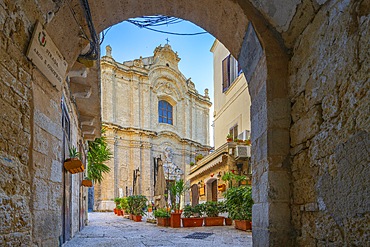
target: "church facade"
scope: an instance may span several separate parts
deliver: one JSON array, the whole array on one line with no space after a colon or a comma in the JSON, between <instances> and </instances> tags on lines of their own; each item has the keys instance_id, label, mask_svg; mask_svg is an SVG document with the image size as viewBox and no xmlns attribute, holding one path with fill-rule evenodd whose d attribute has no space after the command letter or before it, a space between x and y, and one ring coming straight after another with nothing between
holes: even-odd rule
<instances>
[{"instance_id":1,"label":"church facade","mask_svg":"<svg viewBox=\"0 0 370 247\"><path fill-rule=\"evenodd\" d=\"M95 185L94 198L94 210L109 210L114 208L113 198L137 194L145 195L149 200L153 202L155 177L155 160L161 157L166 180L185 179L184 175L190 172L190 162L194 162L196 154L207 154L209 149L209 112L211 104L207 88L203 95L199 94L191 80L186 78L178 69L179 56L167 45L156 47L153 56L127 61L122 63L116 62L112 56L112 50L110 46L106 46L106 56L101 58L102 117L103 125L106 129L105 135L114 157L107 164L111 169L110 173L105 175L103 182ZM185 200L189 202L188 195Z\"/></svg>"}]
</instances>

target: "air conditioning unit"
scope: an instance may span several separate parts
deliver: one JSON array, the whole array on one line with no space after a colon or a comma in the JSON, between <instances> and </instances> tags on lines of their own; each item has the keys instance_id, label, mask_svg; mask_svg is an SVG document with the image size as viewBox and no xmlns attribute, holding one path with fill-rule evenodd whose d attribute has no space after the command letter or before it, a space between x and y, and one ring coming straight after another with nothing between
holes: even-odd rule
<instances>
[{"instance_id":1,"label":"air conditioning unit","mask_svg":"<svg viewBox=\"0 0 370 247\"><path fill-rule=\"evenodd\" d=\"M251 148L250 146L242 145L237 145L235 149L235 157L236 161L238 159L245 159L249 157L251 157Z\"/></svg>"},{"instance_id":2,"label":"air conditioning unit","mask_svg":"<svg viewBox=\"0 0 370 247\"><path fill-rule=\"evenodd\" d=\"M247 140L250 136L250 132L249 130L245 130L239 134L238 137L239 140Z\"/></svg>"}]
</instances>

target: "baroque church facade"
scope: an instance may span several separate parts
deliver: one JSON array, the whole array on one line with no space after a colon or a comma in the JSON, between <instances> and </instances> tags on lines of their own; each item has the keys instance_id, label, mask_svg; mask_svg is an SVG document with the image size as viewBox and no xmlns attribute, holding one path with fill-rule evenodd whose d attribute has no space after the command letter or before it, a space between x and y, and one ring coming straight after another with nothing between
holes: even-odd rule
<instances>
[{"instance_id":1,"label":"baroque church facade","mask_svg":"<svg viewBox=\"0 0 370 247\"><path fill-rule=\"evenodd\" d=\"M153 202L155 177L155 161L161 157L166 180L184 179L190 170L190 162L194 162L196 154L207 154L210 148L209 143L209 112L211 105L207 88L203 95L199 94L190 78L188 79L179 71L178 64L180 59L177 53L172 50L169 44L155 48L153 56L120 63L113 59L111 46L106 46L106 56L101 58L102 117L103 125L106 129L105 135L114 157L107 164L111 169L110 173L106 174L102 183L95 185L94 198L94 210L109 210L114 208L113 198L137 194L145 195L149 200ZM189 201L189 196L184 200Z\"/></svg>"}]
</instances>

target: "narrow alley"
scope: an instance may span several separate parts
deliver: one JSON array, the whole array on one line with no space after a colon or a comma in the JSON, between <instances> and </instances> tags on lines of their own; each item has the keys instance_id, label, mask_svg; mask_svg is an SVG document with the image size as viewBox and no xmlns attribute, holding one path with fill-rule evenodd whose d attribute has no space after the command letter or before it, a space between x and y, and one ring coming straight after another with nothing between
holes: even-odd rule
<instances>
[{"instance_id":1,"label":"narrow alley","mask_svg":"<svg viewBox=\"0 0 370 247\"><path fill-rule=\"evenodd\" d=\"M235 226L211 227L179 228L159 227L157 225L145 222L134 222L124 218L115 216L112 212L104 213L89 213L89 224L71 240L64 245L64 247L103 246L123 246L127 247L162 246L182 246L186 247L195 246L199 247L214 246L224 247L239 246L252 246L252 236L251 232L240 231L233 228Z\"/></svg>"}]
</instances>

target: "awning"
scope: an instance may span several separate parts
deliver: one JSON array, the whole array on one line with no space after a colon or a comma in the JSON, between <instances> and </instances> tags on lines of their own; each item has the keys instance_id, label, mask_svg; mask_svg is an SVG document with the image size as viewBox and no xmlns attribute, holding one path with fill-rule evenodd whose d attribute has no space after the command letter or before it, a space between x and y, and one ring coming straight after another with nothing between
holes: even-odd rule
<instances>
[{"instance_id":1,"label":"awning","mask_svg":"<svg viewBox=\"0 0 370 247\"><path fill-rule=\"evenodd\" d=\"M224 160L226 164L227 159L227 155L221 155L217 157L209 162L205 165L199 169L195 171L187 176L187 180L189 180L201 174L215 166L222 163ZM223 158L224 157L226 158Z\"/></svg>"}]
</instances>

